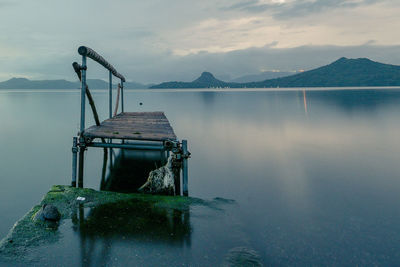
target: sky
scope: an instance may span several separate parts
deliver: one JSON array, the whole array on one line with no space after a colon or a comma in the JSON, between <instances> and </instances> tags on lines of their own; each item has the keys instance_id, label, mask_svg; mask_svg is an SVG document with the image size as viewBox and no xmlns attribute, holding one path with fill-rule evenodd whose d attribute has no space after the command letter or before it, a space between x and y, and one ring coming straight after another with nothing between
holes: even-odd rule
<instances>
[{"instance_id":1,"label":"sky","mask_svg":"<svg viewBox=\"0 0 400 267\"><path fill-rule=\"evenodd\" d=\"M249 74L256 74L263 71L287 71L306 70L328 64L343 56L351 58L365 57L384 63L400 65L400 17L400 0L203 0L199 1L181 0L150 0L142 1L120 0L71 0L67 1L53 0L0 0L0 81L15 77L24 77L32 79L76 79L71 66L72 62L81 60L77 52L79 45L91 47L105 58L130 81L145 83L156 83L173 80L188 81L195 79L204 71L211 71L216 77L226 80ZM93 62L89 62L88 78L107 79L107 72Z\"/></svg>"}]
</instances>

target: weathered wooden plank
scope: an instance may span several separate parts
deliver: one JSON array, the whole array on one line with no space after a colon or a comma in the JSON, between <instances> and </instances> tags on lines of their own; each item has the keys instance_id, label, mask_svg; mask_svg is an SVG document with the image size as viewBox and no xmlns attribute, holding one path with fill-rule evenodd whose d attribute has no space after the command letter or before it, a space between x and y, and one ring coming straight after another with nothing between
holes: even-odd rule
<instances>
[{"instance_id":1,"label":"weathered wooden plank","mask_svg":"<svg viewBox=\"0 0 400 267\"><path fill-rule=\"evenodd\" d=\"M107 138L116 139L139 140L164 141L165 140L176 140L177 138L168 120L165 116L163 112L124 112L126 113L121 113L110 119L105 120L98 126L92 126L84 131L84 136L91 138Z\"/></svg>"}]
</instances>

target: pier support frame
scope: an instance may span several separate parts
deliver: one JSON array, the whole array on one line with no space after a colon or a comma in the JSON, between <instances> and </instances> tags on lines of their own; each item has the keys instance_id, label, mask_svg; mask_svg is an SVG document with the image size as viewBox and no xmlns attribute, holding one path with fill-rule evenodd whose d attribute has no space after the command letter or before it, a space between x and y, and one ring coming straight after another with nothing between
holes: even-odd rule
<instances>
[{"instance_id":1,"label":"pier support frame","mask_svg":"<svg viewBox=\"0 0 400 267\"><path fill-rule=\"evenodd\" d=\"M173 170L175 178L175 187L179 196L181 189L184 196L188 196L189 192L188 187L188 160L190 157L190 153L188 150L187 140L182 140L182 142L176 141L164 141L163 143L159 143L152 141L147 142L145 141L125 143L126 142L116 143L108 143L92 142L92 140L86 140L80 136L78 144L78 137L73 137L72 158L72 180L71 185L75 188L77 184L81 188L83 187L84 167L84 152L89 147L94 147L103 148L106 154L108 148L110 151L110 169L112 166L112 148L136 150L157 150L168 155L172 152L173 154ZM77 181L77 164L78 166L78 184ZM181 176L183 181L181 183ZM103 167L103 173L104 171L104 165ZM78 160L79 166L77 163Z\"/></svg>"},{"instance_id":2,"label":"pier support frame","mask_svg":"<svg viewBox=\"0 0 400 267\"><path fill-rule=\"evenodd\" d=\"M73 137L72 155L72 180L71 185L72 187L76 187L77 169L77 154L79 149L78 148L77 144L78 142L77 137Z\"/></svg>"},{"instance_id":3,"label":"pier support frame","mask_svg":"<svg viewBox=\"0 0 400 267\"><path fill-rule=\"evenodd\" d=\"M79 188L83 188L84 168L84 153L86 149L86 146L84 141L82 139L84 138L80 138L79 147L79 159L78 176L78 186Z\"/></svg>"},{"instance_id":4,"label":"pier support frame","mask_svg":"<svg viewBox=\"0 0 400 267\"><path fill-rule=\"evenodd\" d=\"M190 153L188 152L187 141L188 140L182 140L182 176L183 194L184 196L188 196L188 158L190 157Z\"/></svg>"},{"instance_id":5,"label":"pier support frame","mask_svg":"<svg viewBox=\"0 0 400 267\"><path fill-rule=\"evenodd\" d=\"M124 76L117 72L115 68L102 57L93 50L85 46L80 46L77 51L82 57L82 65L75 62L72 65L82 84L80 94L81 105L80 116L80 121L79 142L78 137L74 137L72 151L72 177L71 186L83 187L84 165L84 152L89 147L100 147L104 149L105 160L107 148L110 152L110 169L113 165L113 155L112 151L114 148L140 150L159 150L162 155L173 153L175 163L174 170L179 178L181 170L182 172L182 184L180 178L176 179L175 185L180 187L181 183L183 195L188 196L188 159L190 155L187 148L187 140L184 140L180 143L173 132L173 130L163 112L147 112L153 118L160 122L158 127L150 127L142 122L131 131L136 131L136 128L142 129L148 136L137 141L136 134L141 135L141 132L128 132L123 124L121 128L120 122L113 122L114 127L125 132L124 138L115 138L115 134L119 134L118 130L112 135L103 132L99 135L84 135L85 127L85 112L86 94L94 116L97 127L101 127L96 109L94 103L87 85L87 58L91 59L103 66L109 71L109 100L109 117L111 122L113 118L112 113L112 77L114 76L120 79L121 81L117 97L117 103L115 109L116 114L118 110L119 91L121 99L121 111L120 116L127 121L132 117L140 115L144 118L148 118L142 115L146 112L142 112L135 114L124 111L124 84L125 80ZM158 132L160 136L154 140L154 132ZM102 142L91 142L96 138L100 138ZM113 143L112 139L119 139L121 143ZM133 141L126 144L124 139ZM106 138L110 138L107 144ZM77 164L78 166L78 175L77 172Z\"/></svg>"}]
</instances>

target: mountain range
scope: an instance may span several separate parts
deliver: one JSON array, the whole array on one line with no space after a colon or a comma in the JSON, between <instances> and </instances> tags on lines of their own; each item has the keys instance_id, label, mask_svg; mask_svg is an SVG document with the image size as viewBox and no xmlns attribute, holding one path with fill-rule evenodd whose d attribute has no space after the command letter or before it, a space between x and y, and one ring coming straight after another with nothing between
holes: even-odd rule
<instances>
[{"instance_id":1,"label":"mountain range","mask_svg":"<svg viewBox=\"0 0 400 267\"><path fill-rule=\"evenodd\" d=\"M226 82L216 79L210 72L203 72L199 78L191 82L166 82L149 88L206 88L219 87L238 88L291 87L343 87L374 86L400 86L400 66L393 65L376 62L366 58L350 59L343 57L328 65L311 70L302 72L297 74L284 77L264 80L265 81L240 83L230 82Z\"/></svg>"},{"instance_id":2,"label":"mountain range","mask_svg":"<svg viewBox=\"0 0 400 267\"><path fill-rule=\"evenodd\" d=\"M24 78L14 78L0 83L0 89L77 89L81 87L81 83L77 81L73 82L65 80L31 80ZM88 79L87 82L89 88L96 89L108 89L109 85L106 81L99 79ZM149 86L138 83L132 82L127 82L123 84L125 89L139 89L148 88ZM115 83L112 87L116 87Z\"/></svg>"},{"instance_id":3,"label":"mountain range","mask_svg":"<svg viewBox=\"0 0 400 267\"><path fill-rule=\"evenodd\" d=\"M241 76L230 80L229 82L237 83L241 83L254 82L263 81L269 79L279 78L288 76L296 74L296 72L273 71L264 71L257 74L253 74Z\"/></svg>"},{"instance_id":4,"label":"mountain range","mask_svg":"<svg viewBox=\"0 0 400 267\"><path fill-rule=\"evenodd\" d=\"M166 82L156 85L148 85L132 82L128 82L124 83L124 88L129 89L160 88L251 88L304 87L339 87L382 86L400 86L400 66L380 63L366 58L350 59L343 57L328 65L311 70L294 74L289 72L264 72L259 74L243 76L238 78L233 81L226 82L215 78L210 72L203 72L200 77L191 82ZM0 83L0 89L77 89L81 87L80 81L73 82L65 80L31 80L24 78L14 78ZM109 85L106 81L98 79L88 79L89 88L96 89L107 89ZM113 88L117 87L114 83Z\"/></svg>"}]
</instances>

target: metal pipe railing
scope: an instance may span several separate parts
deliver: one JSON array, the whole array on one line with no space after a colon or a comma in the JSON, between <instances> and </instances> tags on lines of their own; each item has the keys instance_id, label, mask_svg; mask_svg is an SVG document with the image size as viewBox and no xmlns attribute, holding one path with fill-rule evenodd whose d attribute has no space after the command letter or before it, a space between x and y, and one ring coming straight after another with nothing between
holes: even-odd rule
<instances>
[{"instance_id":1,"label":"metal pipe railing","mask_svg":"<svg viewBox=\"0 0 400 267\"><path fill-rule=\"evenodd\" d=\"M109 75L109 118L112 118L112 73L110 70Z\"/></svg>"},{"instance_id":2,"label":"metal pipe railing","mask_svg":"<svg viewBox=\"0 0 400 267\"><path fill-rule=\"evenodd\" d=\"M125 80L124 76L116 71L116 69L101 56L93 50L91 48L84 46L80 46L78 49L78 53L83 56L86 56L92 59L100 64L110 71L114 76L120 79L124 82L125 82Z\"/></svg>"},{"instance_id":3,"label":"metal pipe railing","mask_svg":"<svg viewBox=\"0 0 400 267\"><path fill-rule=\"evenodd\" d=\"M85 102L86 84L86 80L87 60L86 56L82 56L82 79L81 98L81 113L80 130L81 135L85 129Z\"/></svg>"},{"instance_id":4,"label":"metal pipe railing","mask_svg":"<svg viewBox=\"0 0 400 267\"><path fill-rule=\"evenodd\" d=\"M123 92L124 86L123 87L123 82L121 79L121 111L123 114L124 110L124 96Z\"/></svg>"},{"instance_id":5,"label":"metal pipe railing","mask_svg":"<svg viewBox=\"0 0 400 267\"><path fill-rule=\"evenodd\" d=\"M81 114L80 131L81 135L85 129L85 94L87 86L86 81L87 62L87 58L90 58L97 62L108 70L109 70L109 118L112 118L112 77L113 75L121 80L121 107L122 113L124 110L123 83L125 82L125 77L116 71L116 69L101 56L96 52L90 48L85 46L81 46L78 48L78 52L82 57L82 64L81 68L82 74L81 104Z\"/></svg>"},{"instance_id":6,"label":"metal pipe railing","mask_svg":"<svg viewBox=\"0 0 400 267\"><path fill-rule=\"evenodd\" d=\"M162 145L158 145L146 144L147 143L141 144L133 144L127 143L123 144L113 143L105 143L93 142L87 144L88 147L92 147L111 148L130 149L135 150L156 150L161 151L165 150L165 147L161 144Z\"/></svg>"}]
</instances>

